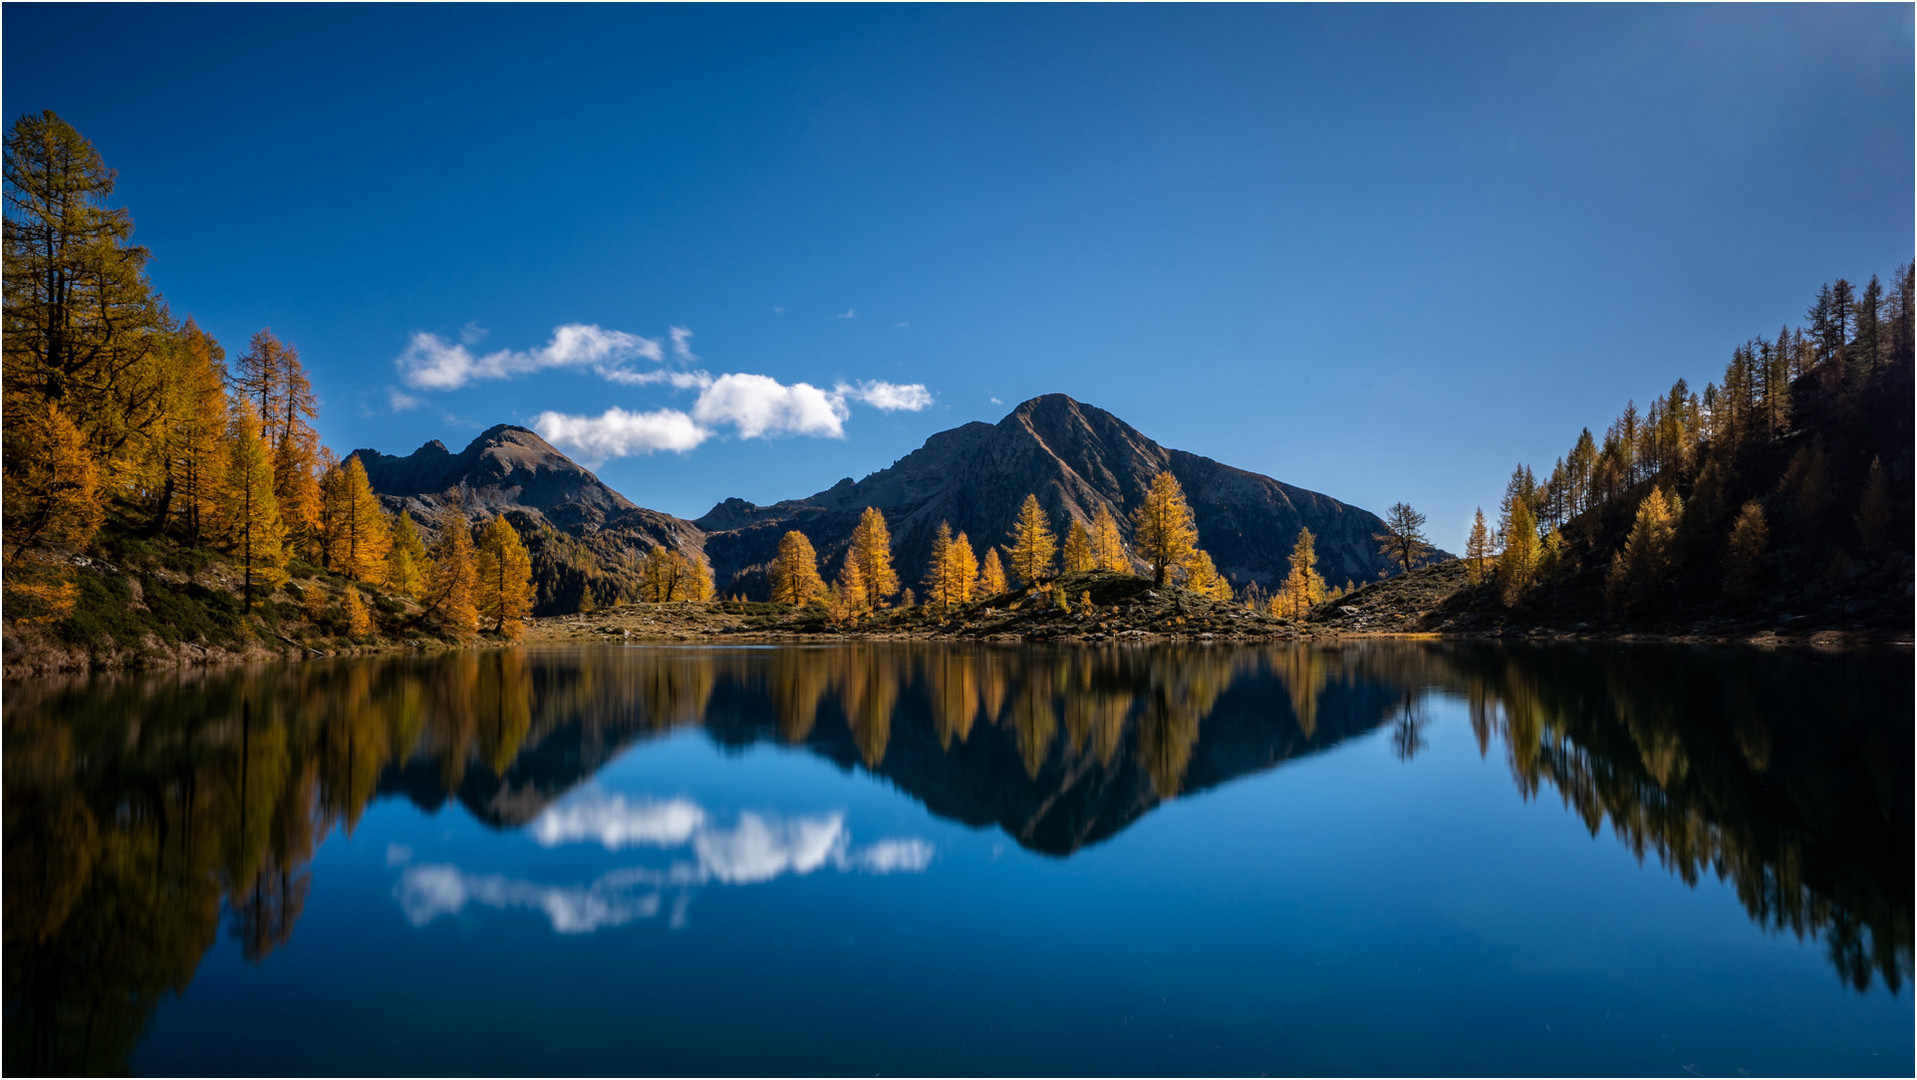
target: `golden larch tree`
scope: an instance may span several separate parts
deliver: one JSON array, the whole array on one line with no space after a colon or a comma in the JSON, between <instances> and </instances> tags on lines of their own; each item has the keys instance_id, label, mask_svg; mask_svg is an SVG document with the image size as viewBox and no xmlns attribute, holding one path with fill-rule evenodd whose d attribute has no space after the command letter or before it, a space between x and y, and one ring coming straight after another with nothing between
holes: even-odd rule
<instances>
[{"instance_id":1,"label":"golden larch tree","mask_svg":"<svg viewBox=\"0 0 1917 1080\"><path fill-rule=\"evenodd\" d=\"M1118 524L1107 507L1101 506L1092 526L1090 537L1095 569L1117 573L1130 573L1132 568L1129 557L1126 552Z\"/></svg>"},{"instance_id":2,"label":"golden larch tree","mask_svg":"<svg viewBox=\"0 0 1917 1080\"><path fill-rule=\"evenodd\" d=\"M1192 512L1175 477L1168 471L1161 471L1154 478L1141 504L1134 512L1134 542L1139 553L1151 567L1154 584L1165 585L1171 568L1182 565L1190 558L1199 540Z\"/></svg>"},{"instance_id":3,"label":"golden larch tree","mask_svg":"<svg viewBox=\"0 0 1917 1080\"><path fill-rule=\"evenodd\" d=\"M17 396L8 401L8 452L4 490L4 578L9 603L21 603L23 610L8 613L39 618L62 617L72 609L77 590L67 575L71 565L63 554L88 546L100 526L103 513L98 493L97 473L82 433L58 405L47 404L34 415L18 403L25 399Z\"/></svg>"},{"instance_id":4,"label":"golden larch tree","mask_svg":"<svg viewBox=\"0 0 1917 1080\"><path fill-rule=\"evenodd\" d=\"M890 535L883 515L876 507L868 507L864 511L852 537L849 557L857 562L864 594L864 610L877 610L899 591L900 582L892 563Z\"/></svg>"},{"instance_id":5,"label":"golden larch tree","mask_svg":"<svg viewBox=\"0 0 1917 1080\"><path fill-rule=\"evenodd\" d=\"M1210 599L1227 602L1234 598L1230 583L1216 568L1210 554L1196 549L1185 565L1186 588Z\"/></svg>"},{"instance_id":6,"label":"golden larch tree","mask_svg":"<svg viewBox=\"0 0 1917 1080\"><path fill-rule=\"evenodd\" d=\"M491 623L493 632L510 639L523 633L523 623L532 608L531 560L527 550L517 531L502 514L491 519L482 531L475 553L475 608L480 621Z\"/></svg>"},{"instance_id":7,"label":"golden larch tree","mask_svg":"<svg viewBox=\"0 0 1917 1080\"><path fill-rule=\"evenodd\" d=\"M325 539L321 529L321 512L322 494L316 459L311 447L305 445L289 431L281 435L276 446L274 460L275 486L290 549L309 559L319 555Z\"/></svg>"},{"instance_id":8,"label":"golden larch tree","mask_svg":"<svg viewBox=\"0 0 1917 1080\"><path fill-rule=\"evenodd\" d=\"M386 566L386 583L393 592L413 599L418 599L425 585L425 577L429 564L425 546L408 511L402 509L396 519L389 519L389 532L391 543Z\"/></svg>"},{"instance_id":9,"label":"golden larch tree","mask_svg":"<svg viewBox=\"0 0 1917 1080\"><path fill-rule=\"evenodd\" d=\"M285 579L284 534L275 493L271 463L250 402L242 402L229 432L225 489L219 513L227 549L239 559L244 573L244 603L251 608L257 588L271 589Z\"/></svg>"},{"instance_id":10,"label":"golden larch tree","mask_svg":"<svg viewBox=\"0 0 1917 1080\"><path fill-rule=\"evenodd\" d=\"M1493 548L1490 529L1480 506L1476 511L1474 520L1465 549L1465 568L1469 582L1474 585L1483 581L1490 571Z\"/></svg>"},{"instance_id":11,"label":"golden larch tree","mask_svg":"<svg viewBox=\"0 0 1917 1080\"><path fill-rule=\"evenodd\" d=\"M1509 522L1505 529L1504 546L1498 565L1499 584L1502 601L1507 606L1515 606L1527 595L1535 583L1540 553L1540 547L1535 520L1526 501L1521 499L1513 502L1509 511Z\"/></svg>"},{"instance_id":12,"label":"golden larch tree","mask_svg":"<svg viewBox=\"0 0 1917 1080\"><path fill-rule=\"evenodd\" d=\"M329 569L355 580L372 582L384 579L390 542L385 518L359 457L353 457L328 472L324 493L326 504L325 560Z\"/></svg>"},{"instance_id":13,"label":"golden larch tree","mask_svg":"<svg viewBox=\"0 0 1917 1080\"><path fill-rule=\"evenodd\" d=\"M230 420L225 386L224 350L189 318L181 331L175 360L178 370L173 386L175 398L170 408L174 415L167 458L175 510L188 543L199 544L212 529L228 456L223 442Z\"/></svg>"},{"instance_id":14,"label":"golden larch tree","mask_svg":"<svg viewBox=\"0 0 1917 1080\"><path fill-rule=\"evenodd\" d=\"M971 602L976 594L979 565L976 553L966 533L960 532L953 540L947 551L947 560L950 565L950 574L955 587L956 602L962 604Z\"/></svg>"},{"instance_id":15,"label":"golden larch tree","mask_svg":"<svg viewBox=\"0 0 1917 1080\"><path fill-rule=\"evenodd\" d=\"M771 573L771 601L801 608L822 599L827 588L819 572L815 548L803 533L792 529L781 538Z\"/></svg>"},{"instance_id":16,"label":"golden larch tree","mask_svg":"<svg viewBox=\"0 0 1917 1080\"><path fill-rule=\"evenodd\" d=\"M1057 547L1056 539L1047 516L1035 495L1027 494L1010 535L1011 542L1004 547L1011 569L1022 587L1029 587L1050 576Z\"/></svg>"},{"instance_id":17,"label":"golden larch tree","mask_svg":"<svg viewBox=\"0 0 1917 1080\"><path fill-rule=\"evenodd\" d=\"M960 582L956 578L956 566L953 549L954 539L948 522L942 520L936 529L925 578L928 605L945 611L962 602Z\"/></svg>"},{"instance_id":18,"label":"golden larch tree","mask_svg":"<svg viewBox=\"0 0 1917 1080\"><path fill-rule=\"evenodd\" d=\"M361 638L372 636L374 629L371 618L356 586L349 585L345 591L343 601L343 611L348 637Z\"/></svg>"},{"instance_id":19,"label":"golden larch tree","mask_svg":"<svg viewBox=\"0 0 1917 1080\"><path fill-rule=\"evenodd\" d=\"M1301 529L1289 558L1289 572L1277 595L1282 599L1284 612L1289 618L1304 619L1311 609L1326 599L1326 583L1316 569L1315 538L1308 529Z\"/></svg>"},{"instance_id":20,"label":"golden larch tree","mask_svg":"<svg viewBox=\"0 0 1917 1080\"><path fill-rule=\"evenodd\" d=\"M1062 565L1065 573L1081 573L1097 569L1097 560L1090 537L1082 523L1074 518L1071 523L1062 550Z\"/></svg>"},{"instance_id":21,"label":"golden larch tree","mask_svg":"<svg viewBox=\"0 0 1917 1080\"><path fill-rule=\"evenodd\" d=\"M446 632L463 637L477 633L478 616L474 601L475 579L474 553L470 527L459 503L453 502L441 508L435 522L437 534L431 553L432 563L430 586L432 601L429 610L435 624Z\"/></svg>"},{"instance_id":22,"label":"golden larch tree","mask_svg":"<svg viewBox=\"0 0 1917 1080\"><path fill-rule=\"evenodd\" d=\"M870 595L860 561L849 551L829 595L829 605L831 616L835 622L855 621L872 610Z\"/></svg>"},{"instance_id":23,"label":"golden larch tree","mask_svg":"<svg viewBox=\"0 0 1917 1080\"><path fill-rule=\"evenodd\" d=\"M978 580L975 585L975 594L982 599L995 597L1008 591L1008 581L996 548L988 548L980 568Z\"/></svg>"},{"instance_id":24,"label":"golden larch tree","mask_svg":"<svg viewBox=\"0 0 1917 1080\"><path fill-rule=\"evenodd\" d=\"M1725 589L1733 598L1746 599L1756 594L1763 559L1768 547L1768 527L1761 505L1754 500L1744 503L1732 527L1725 552Z\"/></svg>"},{"instance_id":25,"label":"golden larch tree","mask_svg":"<svg viewBox=\"0 0 1917 1080\"><path fill-rule=\"evenodd\" d=\"M1622 549L1615 555L1607 576L1607 592L1611 599L1628 607L1649 606L1666 586L1672 557L1676 523L1682 511L1682 503L1674 493L1667 496L1661 485L1656 485L1639 506L1632 529Z\"/></svg>"}]
</instances>

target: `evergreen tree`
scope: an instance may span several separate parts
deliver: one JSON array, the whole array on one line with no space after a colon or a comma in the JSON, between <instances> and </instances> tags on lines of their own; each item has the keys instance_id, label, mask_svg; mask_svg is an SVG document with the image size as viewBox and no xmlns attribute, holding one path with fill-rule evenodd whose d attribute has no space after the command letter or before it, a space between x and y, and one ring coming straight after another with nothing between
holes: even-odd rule
<instances>
[{"instance_id":1,"label":"evergreen tree","mask_svg":"<svg viewBox=\"0 0 1917 1080\"><path fill-rule=\"evenodd\" d=\"M1416 566L1430 550L1428 538L1423 531L1427 519L1425 514L1415 511L1408 503L1398 502L1390 507L1383 521L1384 531L1374 535L1373 539L1379 543L1381 553L1398 563L1401 572L1407 572Z\"/></svg>"},{"instance_id":2,"label":"evergreen tree","mask_svg":"<svg viewBox=\"0 0 1917 1080\"><path fill-rule=\"evenodd\" d=\"M361 598L357 587L349 585L345 591L343 599L343 614L348 636L352 638L363 638L371 636L374 631L372 620Z\"/></svg>"},{"instance_id":3,"label":"evergreen tree","mask_svg":"<svg viewBox=\"0 0 1917 1080\"><path fill-rule=\"evenodd\" d=\"M408 511L402 509L396 520L392 521L389 530L391 545L388 556L386 581L389 588L400 595L413 599L419 598L426 583L425 577L429 562L425 546Z\"/></svg>"},{"instance_id":4,"label":"evergreen tree","mask_svg":"<svg viewBox=\"0 0 1917 1080\"><path fill-rule=\"evenodd\" d=\"M1057 544L1048 519L1035 495L1027 494L1010 535L1011 543L1004 548L1012 570L1022 587L1030 587L1051 575Z\"/></svg>"},{"instance_id":5,"label":"evergreen tree","mask_svg":"<svg viewBox=\"0 0 1917 1080\"><path fill-rule=\"evenodd\" d=\"M790 530L781 539L771 573L771 598L773 602L800 608L822 599L827 588L818 570L816 551L807 537L801 532Z\"/></svg>"},{"instance_id":6,"label":"evergreen tree","mask_svg":"<svg viewBox=\"0 0 1917 1080\"><path fill-rule=\"evenodd\" d=\"M1591 506L1591 485L1596 469L1598 453L1596 444L1590 430L1587 426L1582 431L1566 461L1566 473L1569 484L1569 496L1572 516L1583 512Z\"/></svg>"},{"instance_id":7,"label":"evergreen tree","mask_svg":"<svg viewBox=\"0 0 1917 1080\"><path fill-rule=\"evenodd\" d=\"M103 517L97 490L97 473L81 432L57 404L45 404L34 417L9 409L9 435L31 429L33 436L21 438L7 458L0 527L4 529L4 583L12 617L55 618L70 612L78 591L69 578L70 564L64 554L90 545Z\"/></svg>"},{"instance_id":8,"label":"evergreen tree","mask_svg":"<svg viewBox=\"0 0 1917 1080\"><path fill-rule=\"evenodd\" d=\"M1080 573L1090 571L1096 568L1097 562L1088 533L1080 522L1074 518L1071 523L1062 551L1062 564L1065 573Z\"/></svg>"},{"instance_id":9,"label":"evergreen tree","mask_svg":"<svg viewBox=\"0 0 1917 1080\"><path fill-rule=\"evenodd\" d=\"M900 581L892 565L889 531L883 515L876 507L868 507L864 511L852 537L849 557L857 562L864 595L860 602L864 611L876 610L884 606L885 602L899 591Z\"/></svg>"},{"instance_id":10,"label":"evergreen tree","mask_svg":"<svg viewBox=\"0 0 1917 1080\"><path fill-rule=\"evenodd\" d=\"M437 627L458 637L472 636L478 630L478 614L474 603L475 581L474 555L470 527L459 504L451 501L440 510L436 520L437 534L432 550L431 594L434 600L429 610Z\"/></svg>"},{"instance_id":11,"label":"evergreen tree","mask_svg":"<svg viewBox=\"0 0 1917 1080\"><path fill-rule=\"evenodd\" d=\"M1482 582L1489 572L1492 549L1490 531L1482 509L1478 508L1475 515L1474 522L1465 547L1465 561L1468 580L1474 585Z\"/></svg>"},{"instance_id":12,"label":"evergreen tree","mask_svg":"<svg viewBox=\"0 0 1917 1080\"><path fill-rule=\"evenodd\" d=\"M1768 528L1761 506L1753 500L1744 504L1733 525L1725 551L1725 589L1733 597L1747 599L1756 594L1763 559L1768 543Z\"/></svg>"},{"instance_id":13,"label":"evergreen tree","mask_svg":"<svg viewBox=\"0 0 1917 1080\"><path fill-rule=\"evenodd\" d=\"M1301 529L1289 558L1289 572L1278 595L1282 598L1284 611L1290 618L1303 620L1312 608L1326 599L1326 586L1323 578L1316 569L1315 539L1309 529Z\"/></svg>"},{"instance_id":14,"label":"evergreen tree","mask_svg":"<svg viewBox=\"0 0 1917 1080\"><path fill-rule=\"evenodd\" d=\"M975 589L976 595L982 598L996 597L1008 591L1008 585L1005 573L996 548L988 548L982 563Z\"/></svg>"},{"instance_id":15,"label":"evergreen tree","mask_svg":"<svg viewBox=\"0 0 1917 1080\"><path fill-rule=\"evenodd\" d=\"M1125 549L1118 525L1108 507L1101 505L1091 531L1091 541L1096 569L1116 573L1131 573L1131 563Z\"/></svg>"},{"instance_id":16,"label":"evergreen tree","mask_svg":"<svg viewBox=\"0 0 1917 1080\"><path fill-rule=\"evenodd\" d=\"M385 519L361 461L356 455L329 472L325 493L327 531L324 537L327 564L330 569L357 581L375 582L384 579L390 542Z\"/></svg>"},{"instance_id":17,"label":"evergreen tree","mask_svg":"<svg viewBox=\"0 0 1917 1080\"><path fill-rule=\"evenodd\" d=\"M244 577L244 604L251 609L258 589L271 590L285 579L284 533L274 489L271 465L250 404L243 402L229 433L225 489L220 516L227 547L240 560Z\"/></svg>"},{"instance_id":18,"label":"evergreen tree","mask_svg":"<svg viewBox=\"0 0 1917 1080\"><path fill-rule=\"evenodd\" d=\"M1551 527L1540 542L1540 547L1536 579L1539 583L1554 583L1562 579L1566 574L1568 557L1560 531L1555 527Z\"/></svg>"},{"instance_id":19,"label":"evergreen tree","mask_svg":"<svg viewBox=\"0 0 1917 1080\"><path fill-rule=\"evenodd\" d=\"M1162 586L1166 583L1170 569L1181 565L1192 556L1198 542L1198 535L1192 512L1175 477L1168 471L1160 471L1154 478L1141 504L1134 513L1134 540L1140 554L1151 567L1154 584Z\"/></svg>"},{"instance_id":20,"label":"evergreen tree","mask_svg":"<svg viewBox=\"0 0 1917 1080\"><path fill-rule=\"evenodd\" d=\"M526 547L511 523L501 514L493 518L482 531L475 555L475 608L478 619L492 623L493 632L508 638L517 638L523 631L523 622L532 607L531 562Z\"/></svg>"}]
</instances>

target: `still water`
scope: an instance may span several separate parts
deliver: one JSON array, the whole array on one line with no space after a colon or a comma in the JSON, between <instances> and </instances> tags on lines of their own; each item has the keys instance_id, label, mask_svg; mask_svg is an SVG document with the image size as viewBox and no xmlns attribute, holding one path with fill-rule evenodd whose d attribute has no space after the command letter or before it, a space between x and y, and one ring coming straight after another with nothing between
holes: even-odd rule
<instances>
[{"instance_id":1,"label":"still water","mask_svg":"<svg viewBox=\"0 0 1917 1080\"><path fill-rule=\"evenodd\" d=\"M4 759L5 1068L7 1072L805 1074L1911 1074L1913 707L1910 655L1634 646L1529 646L1370 642L1331 647L994 649L981 647L621 648L484 652L6 686Z\"/></svg>"}]
</instances>

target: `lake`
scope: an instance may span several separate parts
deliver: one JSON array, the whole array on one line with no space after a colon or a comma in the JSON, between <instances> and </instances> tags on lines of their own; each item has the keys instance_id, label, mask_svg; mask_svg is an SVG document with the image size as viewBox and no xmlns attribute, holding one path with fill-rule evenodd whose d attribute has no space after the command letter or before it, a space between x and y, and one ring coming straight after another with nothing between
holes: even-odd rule
<instances>
[{"instance_id":1,"label":"lake","mask_svg":"<svg viewBox=\"0 0 1917 1080\"><path fill-rule=\"evenodd\" d=\"M178 1074L1910 1074L1912 1070L1912 654L1686 646L1359 641L1328 646L985 647L981 646L627 647L494 651L7 684L4 745L5 1071Z\"/></svg>"}]
</instances>

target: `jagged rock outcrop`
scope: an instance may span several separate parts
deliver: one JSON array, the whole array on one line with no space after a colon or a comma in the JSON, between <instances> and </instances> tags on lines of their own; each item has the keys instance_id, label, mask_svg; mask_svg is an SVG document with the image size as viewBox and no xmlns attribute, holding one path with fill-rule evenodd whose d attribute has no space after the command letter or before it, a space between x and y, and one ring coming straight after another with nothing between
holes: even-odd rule
<instances>
[{"instance_id":1,"label":"jagged rock outcrop","mask_svg":"<svg viewBox=\"0 0 1917 1080\"><path fill-rule=\"evenodd\" d=\"M1285 576L1290 549L1302 527L1314 532L1321 573L1333 583L1371 581L1390 568L1372 537L1384 527L1376 515L1320 494L1190 453L1161 446L1112 414L1055 393L1026 401L996 425L976 421L932 436L920 449L858 482L848 478L808 498L761 507L738 499L727 499L694 523L706 533L705 549L722 592L763 593L765 571L785 530L805 532L830 568L845 547L861 512L870 505L886 513L902 578L915 583L927 561L936 526L942 519L980 546L1002 543L1024 497L1033 493L1060 525L1071 517L1090 523L1101 507L1110 509L1129 539L1131 514L1156 472L1167 468L1179 479L1193 508L1203 547L1239 587L1254 581L1270 586Z\"/></svg>"}]
</instances>

